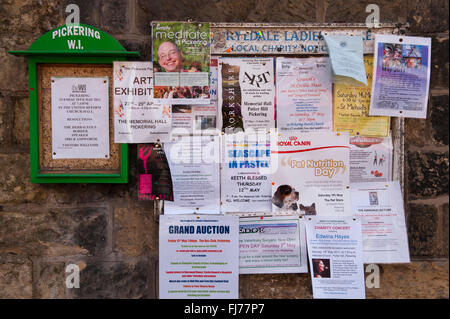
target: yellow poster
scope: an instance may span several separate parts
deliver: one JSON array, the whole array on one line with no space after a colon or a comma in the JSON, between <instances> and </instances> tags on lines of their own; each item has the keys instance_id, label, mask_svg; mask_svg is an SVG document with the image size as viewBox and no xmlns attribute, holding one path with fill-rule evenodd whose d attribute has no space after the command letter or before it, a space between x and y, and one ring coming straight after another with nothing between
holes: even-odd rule
<instances>
[{"instance_id":1,"label":"yellow poster","mask_svg":"<svg viewBox=\"0 0 450 319\"><path fill-rule=\"evenodd\" d=\"M369 110L371 94L373 67L373 57L364 57L366 72L368 80L368 86L362 86L356 87L339 84L334 84L333 95L333 130L339 132L347 132L351 135L386 137L389 135L390 125L390 117L380 116L369 116Z\"/></svg>"}]
</instances>

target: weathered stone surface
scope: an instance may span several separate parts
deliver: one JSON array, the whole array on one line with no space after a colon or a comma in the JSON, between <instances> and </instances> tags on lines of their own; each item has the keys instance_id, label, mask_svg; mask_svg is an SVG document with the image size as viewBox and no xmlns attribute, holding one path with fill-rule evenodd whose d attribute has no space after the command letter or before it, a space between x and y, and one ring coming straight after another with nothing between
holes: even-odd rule
<instances>
[{"instance_id":1,"label":"weathered stone surface","mask_svg":"<svg viewBox=\"0 0 450 319\"><path fill-rule=\"evenodd\" d=\"M57 203L62 204L72 204L93 203L118 200L129 200L132 198L129 193L129 189L133 185L121 184L77 184L55 184L51 185L42 185L45 192L51 193Z\"/></svg>"},{"instance_id":2,"label":"weathered stone surface","mask_svg":"<svg viewBox=\"0 0 450 319\"><path fill-rule=\"evenodd\" d=\"M431 257L439 257L441 245L439 227L439 217L437 208L431 205L409 204L409 212L407 221L408 225L408 236L410 251L410 256Z\"/></svg>"},{"instance_id":3,"label":"weathered stone surface","mask_svg":"<svg viewBox=\"0 0 450 319\"><path fill-rule=\"evenodd\" d=\"M430 89L440 88L448 89L449 83L449 44L448 25L447 28L447 33L443 34L436 35L432 37L431 69Z\"/></svg>"},{"instance_id":4,"label":"weathered stone surface","mask_svg":"<svg viewBox=\"0 0 450 319\"><path fill-rule=\"evenodd\" d=\"M310 274L286 274L274 275L267 274L263 275L244 275L248 277L249 284L247 295L244 297L251 299L296 299L312 298L312 293L311 278Z\"/></svg>"},{"instance_id":5,"label":"weathered stone surface","mask_svg":"<svg viewBox=\"0 0 450 319\"><path fill-rule=\"evenodd\" d=\"M6 97L0 92L0 146L3 148L9 147L11 142L12 136L12 126L13 111L12 113L13 107L10 98Z\"/></svg>"},{"instance_id":6,"label":"weathered stone surface","mask_svg":"<svg viewBox=\"0 0 450 319\"><path fill-rule=\"evenodd\" d=\"M65 287L66 274L65 271L65 264L62 262L40 262L38 268L36 272L37 278L34 279L35 285L35 298L48 299L62 299L66 298Z\"/></svg>"},{"instance_id":7,"label":"weathered stone surface","mask_svg":"<svg viewBox=\"0 0 450 319\"><path fill-rule=\"evenodd\" d=\"M86 261L86 267L80 273L80 289L72 289L73 298L87 299L94 298L130 298L134 299L149 298L154 298L154 286L149 286L149 283L154 283L151 277L156 275L155 265L151 258L143 258L136 261L129 261L125 260L115 261Z\"/></svg>"},{"instance_id":8,"label":"weathered stone surface","mask_svg":"<svg viewBox=\"0 0 450 319\"><path fill-rule=\"evenodd\" d=\"M431 110L430 119L432 126L432 138L436 143L445 145L449 145L449 99L448 95L441 95L437 96L431 96Z\"/></svg>"},{"instance_id":9,"label":"weathered stone surface","mask_svg":"<svg viewBox=\"0 0 450 319\"><path fill-rule=\"evenodd\" d=\"M408 152L407 158L408 164L408 184L410 195L410 199L414 199L426 197L433 197L448 194L449 182L449 164L448 153L432 153L412 152Z\"/></svg>"},{"instance_id":10,"label":"weathered stone surface","mask_svg":"<svg viewBox=\"0 0 450 319\"><path fill-rule=\"evenodd\" d=\"M343 1L337 1L327 0L326 18L326 22L332 22L349 23L353 22L358 23L366 23L366 17L371 13L366 13L366 6L373 3L378 5L380 10L380 22L400 22L401 18L406 18L405 10L403 2L395 2L387 0L377 1L376 2L368 0L361 1L357 0Z\"/></svg>"},{"instance_id":11,"label":"weathered stone surface","mask_svg":"<svg viewBox=\"0 0 450 319\"><path fill-rule=\"evenodd\" d=\"M29 155L17 154L0 154L0 165L1 169L0 180L0 203L5 204L26 203L30 202L37 203L41 203L47 199L48 195L41 186L30 183L30 176Z\"/></svg>"},{"instance_id":12,"label":"weathered stone surface","mask_svg":"<svg viewBox=\"0 0 450 319\"><path fill-rule=\"evenodd\" d=\"M154 220L153 211L153 206L149 201L146 205L135 206L124 208L116 208L114 211L114 225L115 241L114 250L120 252L125 255L135 256L139 256L151 251L157 252L158 248L158 226Z\"/></svg>"},{"instance_id":13,"label":"weathered stone surface","mask_svg":"<svg viewBox=\"0 0 450 319\"><path fill-rule=\"evenodd\" d=\"M129 5L129 0L119 0L111 1L103 0L100 5L101 7L101 13L100 18L101 22L102 30L111 34L117 34L128 33L129 29L129 15L128 11Z\"/></svg>"},{"instance_id":14,"label":"weathered stone surface","mask_svg":"<svg viewBox=\"0 0 450 319\"><path fill-rule=\"evenodd\" d=\"M426 33L448 31L449 15L449 2L445 0L409 0L406 5L402 2L402 7L406 12L410 26L408 32L413 33Z\"/></svg>"},{"instance_id":15,"label":"weathered stone surface","mask_svg":"<svg viewBox=\"0 0 450 319\"><path fill-rule=\"evenodd\" d=\"M443 257L449 257L449 204L447 203L443 205L442 210L443 211L442 215L442 226L441 224L442 230L442 247Z\"/></svg>"},{"instance_id":16,"label":"weathered stone surface","mask_svg":"<svg viewBox=\"0 0 450 319\"><path fill-rule=\"evenodd\" d=\"M63 15L64 23L66 18L70 13L65 13L66 7L70 4L75 4L79 7L80 13L80 23L85 24L99 28L103 30L101 26L100 19L101 14L100 11L100 4L101 0L65 0L61 2L61 10L59 14Z\"/></svg>"},{"instance_id":17,"label":"weathered stone surface","mask_svg":"<svg viewBox=\"0 0 450 319\"><path fill-rule=\"evenodd\" d=\"M13 253L22 256L63 256L83 254L98 255L103 255L110 252L108 245L111 236L109 228L111 222L106 209L102 208L81 208L79 209L49 209L42 211L5 211L0 213L0 253Z\"/></svg>"},{"instance_id":18,"label":"weathered stone surface","mask_svg":"<svg viewBox=\"0 0 450 319\"><path fill-rule=\"evenodd\" d=\"M30 140L29 133L29 125L30 121L29 116L29 98L18 98L12 106L14 110L13 134L13 141L16 146L19 146L27 151L29 150L29 144Z\"/></svg>"},{"instance_id":19,"label":"weathered stone surface","mask_svg":"<svg viewBox=\"0 0 450 319\"><path fill-rule=\"evenodd\" d=\"M11 261L8 257L4 258L0 255L0 299L28 299L32 298L32 266L31 262L25 258L15 258Z\"/></svg>"},{"instance_id":20,"label":"weathered stone surface","mask_svg":"<svg viewBox=\"0 0 450 319\"><path fill-rule=\"evenodd\" d=\"M366 288L366 297L369 299L401 299L405 298L426 299L449 298L449 265L448 260L444 261L414 261L408 264L389 264L377 265L381 267L380 288Z\"/></svg>"},{"instance_id":21,"label":"weathered stone surface","mask_svg":"<svg viewBox=\"0 0 450 319\"><path fill-rule=\"evenodd\" d=\"M418 146L423 146L429 141L427 133L427 122L425 119L407 118L405 120L405 145L409 146L413 145Z\"/></svg>"},{"instance_id":22,"label":"weathered stone surface","mask_svg":"<svg viewBox=\"0 0 450 319\"><path fill-rule=\"evenodd\" d=\"M127 39L123 40L119 40L119 41L124 47L127 51L135 51L139 52L141 56L140 56L139 60L144 61L151 61L152 52L151 43L151 38L148 34L145 40L131 40Z\"/></svg>"}]
</instances>

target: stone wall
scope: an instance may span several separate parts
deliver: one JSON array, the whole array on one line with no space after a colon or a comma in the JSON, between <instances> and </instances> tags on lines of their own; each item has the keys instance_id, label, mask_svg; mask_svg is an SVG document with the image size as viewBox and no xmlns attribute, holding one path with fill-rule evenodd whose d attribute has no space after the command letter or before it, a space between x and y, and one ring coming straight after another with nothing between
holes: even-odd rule
<instances>
[{"instance_id":1,"label":"stone wall","mask_svg":"<svg viewBox=\"0 0 450 319\"><path fill-rule=\"evenodd\" d=\"M366 289L368 298L449 298L449 268L448 261L449 203L448 117L449 111L448 86L449 58L448 1L416 0L395 1L317 0L154 0L150 1L132 0L53 0L0 0L0 173L0 298L157 298L158 226L151 202L137 202L136 147L131 146L130 183L125 185L51 185L30 185L28 79L26 58L10 56L7 50L26 50L40 35L65 23L65 6L70 3L78 3L81 13L81 22L98 27L116 37L127 50L140 51L143 60L150 60L150 20L187 20L226 22L365 22L365 5L376 2L380 7L381 22L410 22L409 34L432 37L432 71L428 116L426 120L406 119L406 209L410 251L413 262L403 265L381 265L381 288ZM310 274L285 274L281 275L240 275L240 297L245 298L312 298ZM76 262L81 270L81 289L66 289L65 284L65 265Z\"/></svg>"}]
</instances>

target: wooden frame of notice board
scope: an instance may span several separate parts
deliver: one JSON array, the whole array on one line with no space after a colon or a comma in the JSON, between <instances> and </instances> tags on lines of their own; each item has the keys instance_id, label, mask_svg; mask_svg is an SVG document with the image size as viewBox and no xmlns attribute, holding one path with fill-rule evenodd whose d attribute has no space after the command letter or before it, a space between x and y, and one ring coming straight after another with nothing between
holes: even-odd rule
<instances>
[{"instance_id":1,"label":"wooden frame of notice board","mask_svg":"<svg viewBox=\"0 0 450 319\"><path fill-rule=\"evenodd\" d=\"M339 35L362 36L364 45L364 55L374 54L374 34L391 34L398 35L405 34L408 24L381 23L375 28L369 28L363 23L243 23L210 23L212 36L211 51L211 56L262 57L266 56L283 57L302 57L328 55L322 35ZM404 191L404 118L394 117L391 120L391 127L393 150L392 176L393 180L399 180ZM164 201L158 200L153 202L155 215L163 214ZM239 213L240 216L273 215L273 213L268 214L260 213ZM285 41L295 30L296 36L295 41ZM266 37L267 41L256 41L256 35ZM268 39L272 33L272 42ZM279 37L273 35L275 30Z\"/></svg>"},{"instance_id":2,"label":"wooden frame of notice board","mask_svg":"<svg viewBox=\"0 0 450 319\"><path fill-rule=\"evenodd\" d=\"M120 43L111 36L96 28L82 24L77 25L66 25L53 29L39 38L25 51L10 51L11 54L27 56L29 71L30 127L30 161L31 183L128 183L128 144L113 144L113 106L112 102L113 78L113 61L123 61L130 57L139 57L139 53L126 51ZM105 78L104 82L109 84L108 90L109 157L103 158L78 158L56 159L51 156L57 154L52 151L52 96L51 83L53 77L82 78Z\"/></svg>"}]
</instances>

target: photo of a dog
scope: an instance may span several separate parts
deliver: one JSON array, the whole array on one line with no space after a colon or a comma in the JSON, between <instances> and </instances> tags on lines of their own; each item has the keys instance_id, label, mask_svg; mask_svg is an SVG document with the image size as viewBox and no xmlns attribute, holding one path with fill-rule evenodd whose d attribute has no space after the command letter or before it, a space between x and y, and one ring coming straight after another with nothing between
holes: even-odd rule
<instances>
[{"instance_id":1,"label":"photo of a dog","mask_svg":"<svg viewBox=\"0 0 450 319\"><path fill-rule=\"evenodd\" d=\"M295 191L295 189L289 185L280 185L274 194L272 199L272 203L281 210L284 210L297 212L298 208L297 202L299 199L299 192Z\"/></svg>"}]
</instances>

